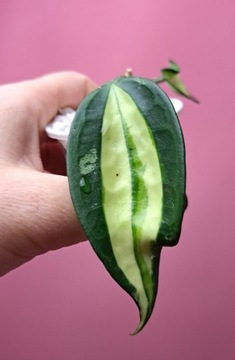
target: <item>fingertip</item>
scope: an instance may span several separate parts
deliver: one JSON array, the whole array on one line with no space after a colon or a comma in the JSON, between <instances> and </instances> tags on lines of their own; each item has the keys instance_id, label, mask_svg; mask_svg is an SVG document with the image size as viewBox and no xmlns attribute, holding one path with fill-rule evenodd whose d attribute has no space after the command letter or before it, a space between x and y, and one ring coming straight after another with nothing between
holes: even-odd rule
<instances>
[{"instance_id":1,"label":"fingertip","mask_svg":"<svg viewBox=\"0 0 235 360\"><path fill-rule=\"evenodd\" d=\"M91 92L97 88L97 85L87 76L81 73L72 71L62 71L64 72L53 73L46 75L28 82L28 92L30 103L32 107L32 112L37 115L39 121L40 127L44 128L47 123L57 114L59 109L69 107L76 109L82 100Z\"/></svg>"}]
</instances>

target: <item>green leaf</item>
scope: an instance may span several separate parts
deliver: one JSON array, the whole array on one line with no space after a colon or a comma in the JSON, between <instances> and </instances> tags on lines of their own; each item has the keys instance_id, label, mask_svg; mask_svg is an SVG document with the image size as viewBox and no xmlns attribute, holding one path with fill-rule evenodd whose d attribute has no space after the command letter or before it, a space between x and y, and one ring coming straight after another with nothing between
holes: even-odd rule
<instances>
[{"instance_id":1,"label":"green leaf","mask_svg":"<svg viewBox=\"0 0 235 360\"><path fill-rule=\"evenodd\" d=\"M196 103L200 103L199 102L189 91L184 84L179 75L180 71L180 68L174 61L170 60L169 63L169 67L161 69L161 76L153 80L158 84L165 82L166 82L171 89L178 94L179 94L183 96Z\"/></svg>"}]
</instances>

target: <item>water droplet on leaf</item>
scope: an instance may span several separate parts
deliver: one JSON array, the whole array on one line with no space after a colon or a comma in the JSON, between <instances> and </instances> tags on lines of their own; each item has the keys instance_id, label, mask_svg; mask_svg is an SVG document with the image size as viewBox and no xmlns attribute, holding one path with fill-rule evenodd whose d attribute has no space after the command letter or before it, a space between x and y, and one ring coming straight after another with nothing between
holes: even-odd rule
<instances>
[{"instance_id":1,"label":"water droplet on leaf","mask_svg":"<svg viewBox=\"0 0 235 360\"><path fill-rule=\"evenodd\" d=\"M85 176L83 176L80 180L79 186L80 184L80 189L85 193L87 194L91 192L91 186L89 181L87 177Z\"/></svg>"}]
</instances>

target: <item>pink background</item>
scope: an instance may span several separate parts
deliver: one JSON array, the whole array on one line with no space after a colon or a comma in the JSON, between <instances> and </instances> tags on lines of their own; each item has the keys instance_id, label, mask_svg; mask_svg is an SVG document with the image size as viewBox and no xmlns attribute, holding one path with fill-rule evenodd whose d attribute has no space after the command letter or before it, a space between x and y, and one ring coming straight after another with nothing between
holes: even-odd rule
<instances>
[{"instance_id":1,"label":"pink background","mask_svg":"<svg viewBox=\"0 0 235 360\"><path fill-rule=\"evenodd\" d=\"M168 360L197 359L230 360L235 358L235 254L234 187L235 180L234 153L235 121L234 98L235 91L234 68L235 60L234 37L235 2L231 0L132 0L66 0L35 1L31 0L0 0L0 82L4 83L33 77L53 71L71 69L86 73L98 83L102 83L124 72L127 67L132 67L135 74L153 78L171 57L180 64L184 81L201 101L199 106L184 100L184 109L180 117L185 136L187 150L189 207L186 213L181 240L177 247L163 250L161 265L159 293L154 313L147 327L136 337L128 336L138 322L138 314L134 302L111 279L87 243L50 253L35 260L0 279L0 358L4 360L76 360L108 359L117 360Z\"/></svg>"}]
</instances>

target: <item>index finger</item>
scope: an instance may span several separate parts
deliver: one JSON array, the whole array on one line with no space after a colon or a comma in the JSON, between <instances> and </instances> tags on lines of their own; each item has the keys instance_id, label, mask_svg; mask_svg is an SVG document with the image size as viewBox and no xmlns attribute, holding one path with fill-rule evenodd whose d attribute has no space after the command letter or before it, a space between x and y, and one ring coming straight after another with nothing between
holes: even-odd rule
<instances>
[{"instance_id":1,"label":"index finger","mask_svg":"<svg viewBox=\"0 0 235 360\"><path fill-rule=\"evenodd\" d=\"M80 73L72 72L62 72L43 76L43 77L25 82L25 89L28 94L28 104L31 108L32 113L36 116L39 122L39 126L41 129L45 127L48 122L56 115L59 109L66 107L70 107L76 109L81 101L92 91L97 87L88 77Z\"/></svg>"}]
</instances>

